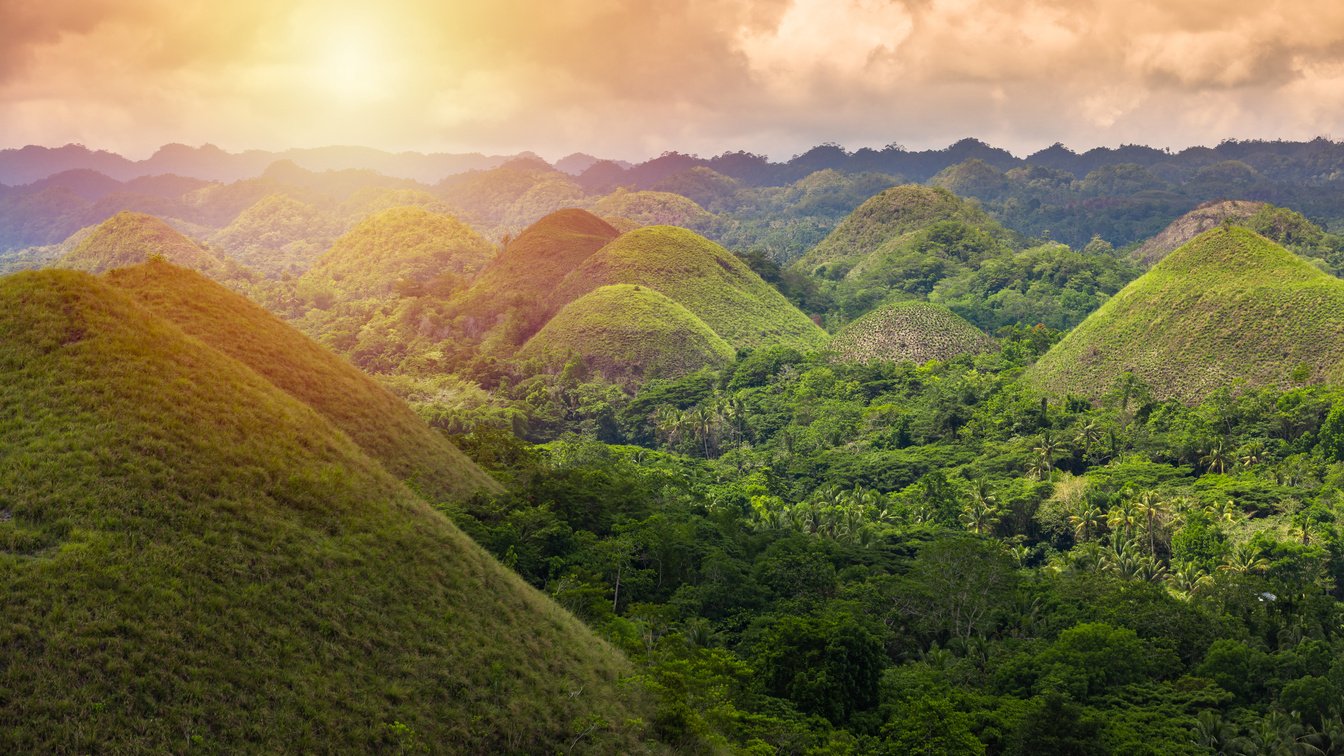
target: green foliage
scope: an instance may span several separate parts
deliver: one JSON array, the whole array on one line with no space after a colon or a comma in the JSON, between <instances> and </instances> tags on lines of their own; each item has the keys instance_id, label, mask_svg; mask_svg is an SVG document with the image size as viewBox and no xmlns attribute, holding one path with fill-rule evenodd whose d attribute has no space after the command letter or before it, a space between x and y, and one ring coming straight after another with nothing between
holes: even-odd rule
<instances>
[{"instance_id":1,"label":"green foliage","mask_svg":"<svg viewBox=\"0 0 1344 756\"><path fill-rule=\"evenodd\" d=\"M232 271L231 266L217 255L189 239L158 218L138 213L122 212L108 219L92 230L68 253L55 263L57 267L88 271L95 273L145 262L152 255L177 265L197 270L216 279L226 278Z\"/></svg>"}]
</instances>

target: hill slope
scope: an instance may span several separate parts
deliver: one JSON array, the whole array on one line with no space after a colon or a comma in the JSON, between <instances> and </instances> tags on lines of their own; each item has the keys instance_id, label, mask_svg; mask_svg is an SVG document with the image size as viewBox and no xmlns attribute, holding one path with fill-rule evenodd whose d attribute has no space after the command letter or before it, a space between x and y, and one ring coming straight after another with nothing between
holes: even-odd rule
<instances>
[{"instance_id":1,"label":"hill slope","mask_svg":"<svg viewBox=\"0 0 1344 756\"><path fill-rule=\"evenodd\" d=\"M636 284L652 288L686 308L735 349L781 344L814 349L824 344L826 333L736 257L718 245L686 229L668 226L651 226L629 231L588 258L564 279L551 298L553 307L562 306L601 286L615 284Z\"/></svg>"},{"instance_id":2,"label":"hill slope","mask_svg":"<svg viewBox=\"0 0 1344 756\"><path fill-rule=\"evenodd\" d=\"M115 215L94 228L67 254L56 262L57 267L96 272L142 263L152 255L157 255L177 265L200 271L213 277L219 277L227 273L228 265L218 256L189 239L158 218L140 213L123 212Z\"/></svg>"},{"instance_id":3,"label":"hill slope","mask_svg":"<svg viewBox=\"0 0 1344 756\"><path fill-rule=\"evenodd\" d=\"M868 363L875 360L910 361L921 364L931 360L944 361L965 354L976 354L992 349L995 342L972 324L941 305L918 301L907 301L884 306L870 312L847 326L834 336L828 347L840 360Z\"/></svg>"},{"instance_id":4,"label":"hill slope","mask_svg":"<svg viewBox=\"0 0 1344 756\"><path fill-rule=\"evenodd\" d=\"M623 284L600 287L569 303L523 346L518 356L524 358L538 357L554 364L562 362L570 355L579 355L586 364L609 378L666 377L683 375L708 365L720 366L732 360L736 351L697 317L680 305L657 291L636 285Z\"/></svg>"},{"instance_id":5,"label":"hill slope","mask_svg":"<svg viewBox=\"0 0 1344 756\"><path fill-rule=\"evenodd\" d=\"M108 283L125 292L145 308L221 352L247 365L296 399L312 407L359 445L367 454L432 501L461 497L482 490L494 490L499 487L445 438L425 425L407 406L366 375L249 300L193 272L157 260L143 265L112 271L107 276Z\"/></svg>"},{"instance_id":6,"label":"hill slope","mask_svg":"<svg viewBox=\"0 0 1344 756\"><path fill-rule=\"evenodd\" d=\"M1291 371L1300 364L1310 368L1310 380L1321 381L1337 375L1344 357L1344 282L1324 273L1292 253L1249 230L1234 227L1209 230L1171 254L1108 301L1040 359L1028 372L1031 380L1050 391L1095 397L1111 389L1126 370L1150 385L1157 397L1194 401L1243 377L1252 385L1286 386Z\"/></svg>"},{"instance_id":7,"label":"hill slope","mask_svg":"<svg viewBox=\"0 0 1344 756\"><path fill-rule=\"evenodd\" d=\"M1146 265L1155 264L1176 249L1203 233L1228 221L1237 222L1244 221L1266 207L1268 203L1240 200L1228 200L1205 203L1174 221L1161 232L1144 243L1132 253L1134 259Z\"/></svg>"},{"instance_id":8,"label":"hill slope","mask_svg":"<svg viewBox=\"0 0 1344 756\"><path fill-rule=\"evenodd\" d=\"M857 268L874 267L876 262L868 259L881 252L882 247L897 244L909 235L941 222L958 222L972 227L990 229L1002 235L1002 229L980 209L944 189L915 185L902 185L885 190L867 200L849 215L820 243L795 263L797 269L831 278L840 278Z\"/></svg>"},{"instance_id":9,"label":"hill slope","mask_svg":"<svg viewBox=\"0 0 1344 756\"><path fill-rule=\"evenodd\" d=\"M626 723L641 713L615 682L626 665L576 620L509 572L379 467L327 421L240 363L191 338L86 273L45 271L0 279L0 583L0 702L0 748L7 752L362 752L431 749L457 752L558 751L578 743L600 750L627 751L638 747Z\"/></svg>"},{"instance_id":10,"label":"hill slope","mask_svg":"<svg viewBox=\"0 0 1344 756\"><path fill-rule=\"evenodd\" d=\"M617 237L618 232L606 222L584 210L566 209L546 216L519 234L480 274L469 289L453 299L450 310L475 324L475 336L487 338L490 347L508 351L520 345L543 325L550 312L543 304L563 278L589 256Z\"/></svg>"},{"instance_id":11,"label":"hill slope","mask_svg":"<svg viewBox=\"0 0 1344 756\"><path fill-rule=\"evenodd\" d=\"M305 281L326 283L341 293L356 297L377 297L393 293L398 286L424 284L441 275L470 276L482 268L494 254L493 246L468 226L453 217L413 206L388 209L365 219L336 241L330 250L320 257L304 275Z\"/></svg>"}]
</instances>

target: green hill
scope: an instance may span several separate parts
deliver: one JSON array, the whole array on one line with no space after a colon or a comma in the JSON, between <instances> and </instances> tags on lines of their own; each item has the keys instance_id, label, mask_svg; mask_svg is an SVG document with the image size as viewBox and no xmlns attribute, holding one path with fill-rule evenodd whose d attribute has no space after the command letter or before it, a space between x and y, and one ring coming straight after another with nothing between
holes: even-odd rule
<instances>
[{"instance_id":1,"label":"green hill","mask_svg":"<svg viewBox=\"0 0 1344 756\"><path fill-rule=\"evenodd\" d=\"M1195 401L1244 377L1253 386L1287 386L1293 369L1305 364L1312 382L1339 377L1344 354L1344 283L1254 232L1236 227L1211 229L1170 254L1148 272L1124 288L1050 350L1027 374L1046 390L1096 397L1112 388L1124 372L1130 372L1151 386L1156 397Z\"/></svg>"},{"instance_id":2,"label":"green hill","mask_svg":"<svg viewBox=\"0 0 1344 756\"><path fill-rule=\"evenodd\" d=\"M128 296L83 273L41 270L0 279L0 584L0 750L10 753L135 752L553 752L576 748L623 752L639 749L632 723L644 714L638 696L616 684L628 665L572 616L504 568L362 452L342 431L253 371L138 306Z\"/></svg>"},{"instance_id":3,"label":"green hill","mask_svg":"<svg viewBox=\"0 0 1344 756\"><path fill-rule=\"evenodd\" d=\"M338 219L311 204L278 193L269 195L244 210L228 225L210 238L211 243L245 265L267 275L276 276L287 272L296 274L307 270L340 233L341 225Z\"/></svg>"},{"instance_id":4,"label":"green hill","mask_svg":"<svg viewBox=\"0 0 1344 756\"><path fill-rule=\"evenodd\" d=\"M69 252L56 262L57 267L95 272L142 263L153 254L177 265L197 270L216 278L225 276L229 271L229 265L222 258L181 234L163 221L150 215L121 211L94 228Z\"/></svg>"},{"instance_id":5,"label":"green hill","mask_svg":"<svg viewBox=\"0 0 1344 756\"><path fill-rule=\"evenodd\" d=\"M636 285L623 284L600 287L569 303L523 346L519 353L522 358L536 357L555 365L562 364L570 355L578 355L591 368L612 379L680 376L706 366L720 366L732 360L736 351L690 311L657 291Z\"/></svg>"},{"instance_id":6,"label":"green hill","mask_svg":"<svg viewBox=\"0 0 1344 756\"><path fill-rule=\"evenodd\" d=\"M839 359L852 362L891 361L912 361L921 365L930 360L944 361L965 354L977 354L993 349L995 343L975 326L942 305L919 301L906 301L877 308L850 324L834 336L828 347Z\"/></svg>"},{"instance_id":7,"label":"green hill","mask_svg":"<svg viewBox=\"0 0 1344 756\"><path fill-rule=\"evenodd\" d=\"M828 278L857 277L865 272L874 273L883 267L884 258L905 257L911 252L922 252L921 247L948 246L940 240L919 239L918 234L939 223L955 224L987 236L986 240L976 240L983 247L987 241L1005 241L1010 235L978 207L959 198L946 189L914 185L903 185L884 190L863 203L848 216L820 243L794 264L798 269ZM967 255L951 249L952 262L971 262ZM982 256L990 250L976 250L972 256Z\"/></svg>"},{"instance_id":8,"label":"green hill","mask_svg":"<svg viewBox=\"0 0 1344 756\"><path fill-rule=\"evenodd\" d=\"M632 191L620 188L594 202L592 212L605 217L622 218L641 225L671 225L702 230L714 217L694 200L682 195L664 191Z\"/></svg>"},{"instance_id":9,"label":"green hill","mask_svg":"<svg viewBox=\"0 0 1344 756\"><path fill-rule=\"evenodd\" d=\"M601 286L616 284L635 284L655 289L695 315L732 347L740 349L780 344L817 349L825 343L826 333L737 258L718 245L689 230L668 226L649 226L626 233L584 261L565 278L550 300L558 308Z\"/></svg>"},{"instance_id":10,"label":"green hill","mask_svg":"<svg viewBox=\"0 0 1344 756\"><path fill-rule=\"evenodd\" d=\"M400 287L427 285L440 276L464 277L472 275L483 267L495 253L493 246L468 226L451 216L435 213L419 206L388 209L367 218L337 240L303 277L306 283L328 285L343 295L359 298L384 296L394 293Z\"/></svg>"},{"instance_id":11,"label":"green hill","mask_svg":"<svg viewBox=\"0 0 1344 756\"><path fill-rule=\"evenodd\" d=\"M185 332L251 368L287 393L316 410L383 466L433 502L460 497L482 490L498 489L498 485L457 450L445 437L426 426L408 407L366 375L249 300L193 272L157 260L146 264L109 272L106 282L125 292L152 313L177 325Z\"/></svg>"},{"instance_id":12,"label":"green hill","mask_svg":"<svg viewBox=\"0 0 1344 756\"><path fill-rule=\"evenodd\" d=\"M1132 255L1135 260L1149 266L1158 262L1173 251L1201 234L1226 222L1243 223L1264 208L1269 207L1268 203L1239 200L1226 200L1205 203L1174 221L1161 232L1147 241L1135 250Z\"/></svg>"},{"instance_id":13,"label":"green hill","mask_svg":"<svg viewBox=\"0 0 1344 756\"><path fill-rule=\"evenodd\" d=\"M487 347L510 351L524 342L541 327L551 312L544 304L559 283L588 257L618 236L618 232L603 220L581 209L566 209L549 215L533 224L508 243L503 251L485 267L470 288L452 300L450 310L468 322L469 335L487 341Z\"/></svg>"}]
</instances>

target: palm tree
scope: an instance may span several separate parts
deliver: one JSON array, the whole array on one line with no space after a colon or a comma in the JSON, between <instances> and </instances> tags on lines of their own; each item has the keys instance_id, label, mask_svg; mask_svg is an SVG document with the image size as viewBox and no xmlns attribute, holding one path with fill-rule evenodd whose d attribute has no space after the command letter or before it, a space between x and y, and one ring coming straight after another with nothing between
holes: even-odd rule
<instances>
[{"instance_id":1,"label":"palm tree","mask_svg":"<svg viewBox=\"0 0 1344 756\"><path fill-rule=\"evenodd\" d=\"M1095 420L1089 420L1080 426L1075 435L1074 440L1082 452L1082 458L1085 462L1090 458L1092 450L1102 440L1103 434L1101 429Z\"/></svg>"},{"instance_id":2,"label":"palm tree","mask_svg":"<svg viewBox=\"0 0 1344 756\"><path fill-rule=\"evenodd\" d=\"M1134 530L1139 522L1139 516L1136 503L1126 498L1114 506L1107 513L1107 524L1113 534L1113 540L1122 543L1127 543L1132 540Z\"/></svg>"},{"instance_id":3,"label":"palm tree","mask_svg":"<svg viewBox=\"0 0 1344 756\"><path fill-rule=\"evenodd\" d=\"M1223 565L1219 566L1220 570L1236 574L1245 574L1262 571L1269 567L1269 561L1261 554L1259 549L1249 544L1242 544L1228 554Z\"/></svg>"},{"instance_id":4,"label":"palm tree","mask_svg":"<svg viewBox=\"0 0 1344 756\"><path fill-rule=\"evenodd\" d=\"M1242 753L1240 740L1237 736L1237 728L1223 719L1217 711L1205 709L1197 715L1193 736L1193 743L1212 752L1216 756L1235 756Z\"/></svg>"},{"instance_id":5,"label":"palm tree","mask_svg":"<svg viewBox=\"0 0 1344 756\"><path fill-rule=\"evenodd\" d=\"M1263 442L1255 441L1248 444L1241 449L1238 460L1243 467L1251 467L1259 463L1264 459L1265 449Z\"/></svg>"},{"instance_id":6,"label":"palm tree","mask_svg":"<svg viewBox=\"0 0 1344 756\"><path fill-rule=\"evenodd\" d=\"M1207 510L1210 516L1217 521L1227 523L1234 523L1241 519L1245 513L1233 500L1228 500L1221 503L1212 505Z\"/></svg>"},{"instance_id":7,"label":"palm tree","mask_svg":"<svg viewBox=\"0 0 1344 756\"><path fill-rule=\"evenodd\" d=\"M1225 449L1223 442L1219 441L1212 446L1201 458L1201 463L1205 465L1206 470L1210 472L1216 470L1220 473L1225 473L1227 464L1229 460L1229 456Z\"/></svg>"},{"instance_id":8,"label":"palm tree","mask_svg":"<svg viewBox=\"0 0 1344 756\"><path fill-rule=\"evenodd\" d=\"M1168 505L1160 499L1156 491L1150 490L1144 490L1138 497L1135 503L1136 514L1143 526L1148 538L1149 553L1156 554L1156 534L1161 530L1163 522L1167 515Z\"/></svg>"},{"instance_id":9,"label":"palm tree","mask_svg":"<svg viewBox=\"0 0 1344 756\"><path fill-rule=\"evenodd\" d=\"M1074 530L1075 539L1081 542L1089 540L1095 532L1099 532L1105 521L1105 513L1099 508L1083 499L1073 513L1069 515L1068 521Z\"/></svg>"},{"instance_id":10,"label":"palm tree","mask_svg":"<svg viewBox=\"0 0 1344 756\"><path fill-rule=\"evenodd\" d=\"M1169 573L1168 580L1173 591L1186 598L1193 596L1196 592L1212 583L1212 579L1206 572L1191 564L1184 564Z\"/></svg>"},{"instance_id":11,"label":"palm tree","mask_svg":"<svg viewBox=\"0 0 1344 756\"><path fill-rule=\"evenodd\" d=\"M1034 468L1038 472L1036 477L1041 478L1047 477L1054 469L1054 462L1056 458L1065 448L1064 444L1053 438L1050 430L1045 430L1037 446L1033 447L1032 451L1036 456Z\"/></svg>"}]
</instances>

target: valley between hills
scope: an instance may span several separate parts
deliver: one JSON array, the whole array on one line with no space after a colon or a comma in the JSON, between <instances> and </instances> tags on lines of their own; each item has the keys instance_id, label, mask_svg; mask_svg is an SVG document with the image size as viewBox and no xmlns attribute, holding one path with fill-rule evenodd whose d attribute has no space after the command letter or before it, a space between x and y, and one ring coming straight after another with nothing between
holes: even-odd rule
<instances>
[{"instance_id":1,"label":"valley between hills","mask_svg":"<svg viewBox=\"0 0 1344 756\"><path fill-rule=\"evenodd\" d=\"M783 163L742 152L704 158L672 152L638 165L598 159L296 151L266 156L171 146L141 163L77 148L0 150L0 737L6 753L155 752L949 754L1344 754L1344 279L1344 143L1230 142L1176 153L1133 146L1077 154L1059 145L1023 158L970 139L941 151L814 149Z\"/></svg>"}]
</instances>

